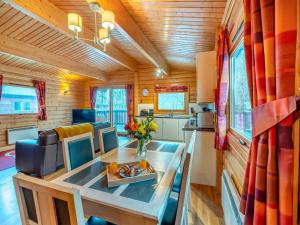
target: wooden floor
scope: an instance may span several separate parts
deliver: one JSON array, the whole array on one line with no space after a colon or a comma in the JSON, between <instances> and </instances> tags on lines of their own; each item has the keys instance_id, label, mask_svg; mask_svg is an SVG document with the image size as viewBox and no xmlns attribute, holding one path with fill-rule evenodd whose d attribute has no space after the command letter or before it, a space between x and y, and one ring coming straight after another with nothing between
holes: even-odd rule
<instances>
[{"instance_id":1,"label":"wooden floor","mask_svg":"<svg viewBox=\"0 0 300 225\"><path fill-rule=\"evenodd\" d=\"M12 180L12 176L16 174L16 170L15 168L11 168L1 171L0 172L0 224L3 225L21 225L21 222L16 198L13 184Z\"/></svg>"},{"instance_id":2,"label":"wooden floor","mask_svg":"<svg viewBox=\"0 0 300 225\"><path fill-rule=\"evenodd\" d=\"M189 208L188 223L190 225L225 225L223 218L223 212L220 201L220 196L216 196L214 187L207 186L196 184L191 184L191 207Z\"/></svg>"}]
</instances>

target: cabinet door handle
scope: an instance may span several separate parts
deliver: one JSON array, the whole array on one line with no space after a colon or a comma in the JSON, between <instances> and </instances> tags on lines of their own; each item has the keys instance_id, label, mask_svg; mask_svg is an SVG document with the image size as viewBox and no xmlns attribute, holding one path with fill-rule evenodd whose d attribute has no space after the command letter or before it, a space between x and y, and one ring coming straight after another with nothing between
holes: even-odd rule
<instances>
[{"instance_id":1,"label":"cabinet door handle","mask_svg":"<svg viewBox=\"0 0 300 225\"><path fill-rule=\"evenodd\" d=\"M240 139L239 142L240 144L245 146L246 144L246 142L244 140Z\"/></svg>"}]
</instances>

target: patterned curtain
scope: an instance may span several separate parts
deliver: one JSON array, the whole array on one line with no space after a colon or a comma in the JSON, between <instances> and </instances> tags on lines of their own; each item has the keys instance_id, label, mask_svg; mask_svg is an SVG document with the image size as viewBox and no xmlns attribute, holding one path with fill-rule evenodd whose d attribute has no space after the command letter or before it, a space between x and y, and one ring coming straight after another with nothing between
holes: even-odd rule
<instances>
[{"instance_id":1,"label":"patterned curtain","mask_svg":"<svg viewBox=\"0 0 300 225\"><path fill-rule=\"evenodd\" d=\"M34 86L36 89L37 97L39 104L39 106L38 119L43 121L46 120L47 120L46 107L46 83L43 81L38 81L34 80L33 82Z\"/></svg>"},{"instance_id":2,"label":"patterned curtain","mask_svg":"<svg viewBox=\"0 0 300 225\"><path fill-rule=\"evenodd\" d=\"M226 134L227 132L226 111L227 99L228 95L229 69L228 43L228 34L227 30L223 30L219 35L218 43L217 56L217 88L215 91L215 99L214 99L216 111L216 121L215 144L215 148L219 150L227 150L227 138Z\"/></svg>"},{"instance_id":3,"label":"patterned curtain","mask_svg":"<svg viewBox=\"0 0 300 225\"><path fill-rule=\"evenodd\" d=\"M188 92L188 86L184 86L174 85L175 86L171 86L165 87L157 86L154 88L155 92Z\"/></svg>"},{"instance_id":4,"label":"patterned curtain","mask_svg":"<svg viewBox=\"0 0 300 225\"><path fill-rule=\"evenodd\" d=\"M97 92L98 88L96 87L91 87L90 90L90 105L91 109L95 109L96 103Z\"/></svg>"},{"instance_id":5,"label":"patterned curtain","mask_svg":"<svg viewBox=\"0 0 300 225\"><path fill-rule=\"evenodd\" d=\"M126 92L127 109L128 117L128 122L132 123L134 116L134 88L132 84L129 84L125 86Z\"/></svg>"},{"instance_id":6,"label":"patterned curtain","mask_svg":"<svg viewBox=\"0 0 300 225\"><path fill-rule=\"evenodd\" d=\"M248 225L252 224L259 225L271 224L288 225L292 224L293 174L293 114L288 113L291 107L295 109L295 74L297 7L297 0L244 0L244 40L247 72L249 87L249 91L252 103L253 137L247 164L241 201L241 212L245 214L245 224ZM272 124L270 120L277 120L276 124L266 129L261 129L259 123L265 123ZM278 114L284 114L280 119L271 117Z\"/></svg>"},{"instance_id":7,"label":"patterned curtain","mask_svg":"<svg viewBox=\"0 0 300 225\"><path fill-rule=\"evenodd\" d=\"M0 100L1 102L2 91L3 79L3 75L0 74Z\"/></svg>"}]
</instances>

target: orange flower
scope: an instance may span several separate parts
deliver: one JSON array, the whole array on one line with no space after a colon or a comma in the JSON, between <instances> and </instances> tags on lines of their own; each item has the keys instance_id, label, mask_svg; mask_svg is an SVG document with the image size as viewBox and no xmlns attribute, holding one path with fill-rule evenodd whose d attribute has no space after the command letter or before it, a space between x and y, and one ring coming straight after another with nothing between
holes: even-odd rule
<instances>
[{"instance_id":1,"label":"orange flower","mask_svg":"<svg viewBox=\"0 0 300 225\"><path fill-rule=\"evenodd\" d=\"M138 127L138 125L134 123L133 123L131 127L131 129L133 132L137 131Z\"/></svg>"}]
</instances>

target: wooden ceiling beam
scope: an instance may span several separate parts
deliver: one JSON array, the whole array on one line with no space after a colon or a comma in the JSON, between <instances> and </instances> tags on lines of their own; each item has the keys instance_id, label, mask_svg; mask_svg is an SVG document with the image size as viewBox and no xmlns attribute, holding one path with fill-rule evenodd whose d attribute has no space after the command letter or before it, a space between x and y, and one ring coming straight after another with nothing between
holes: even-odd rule
<instances>
[{"instance_id":1,"label":"wooden ceiling beam","mask_svg":"<svg viewBox=\"0 0 300 225\"><path fill-rule=\"evenodd\" d=\"M90 66L84 63L79 63L62 56L55 54L45 50L23 42L12 38L10 38L4 35L0 34L0 52L2 52L13 55L32 60L38 62L54 66L61 69L65 69L81 75L89 77L100 80L106 81L107 77L105 73L100 70Z\"/></svg>"},{"instance_id":2,"label":"wooden ceiling beam","mask_svg":"<svg viewBox=\"0 0 300 225\"><path fill-rule=\"evenodd\" d=\"M157 67L161 68L165 74L169 74L169 67L166 61L162 56L154 45L150 41L140 28L120 1L121 0L98 0L101 6L106 10L110 10L114 12L118 31L130 41L145 57Z\"/></svg>"},{"instance_id":3,"label":"wooden ceiling beam","mask_svg":"<svg viewBox=\"0 0 300 225\"><path fill-rule=\"evenodd\" d=\"M2 0L7 4L28 16L29 16L42 23L68 36L72 38L74 36L71 32L67 27L67 15L65 12L54 5L47 0ZM93 47L101 54L109 58L115 62L129 69L129 70L136 71L138 65L136 61L132 58L127 55L123 52L111 45L108 45L105 52L92 42L78 40ZM93 40L94 33L86 27L84 27L82 32L78 35L82 38L86 39Z\"/></svg>"}]
</instances>

